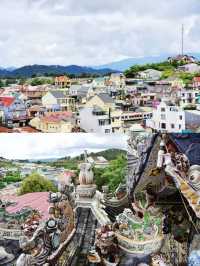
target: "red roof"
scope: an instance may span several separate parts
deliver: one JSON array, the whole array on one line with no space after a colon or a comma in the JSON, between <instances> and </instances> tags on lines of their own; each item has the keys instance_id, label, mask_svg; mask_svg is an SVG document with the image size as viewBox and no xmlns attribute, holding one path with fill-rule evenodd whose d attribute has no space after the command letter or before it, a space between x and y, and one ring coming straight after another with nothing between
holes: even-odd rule
<instances>
[{"instance_id":1,"label":"red roof","mask_svg":"<svg viewBox=\"0 0 200 266\"><path fill-rule=\"evenodd\" d=\"M5 127L1 126L0 127L0 133L11 133L12 131L12 129L9 129Z\"/></svg>"},{"instance_id":2,"label":"red roof","mask_svg":"<svg viewBox=\"0 0 200 266\"><path fill-rule=\"evenodd\" d=\"M14 101L16 99L14 97L4 96L0 96L0 105L2 105L6 107L10 106Z\"/></svg>"},{"instance_id":3,"label":"red roof","mask_svg":"<svg viewBox=\"0 0 200 266\"><path fill-rule=\"evenodd\" d=\"M33 209L34 210L38 210L42 216L41 220L45 221L46 220L48 219L49 215L48 210L51 205L48 201L49 192L35 192L33 193L29 193L19 196L13 196L9 195L1 197L4 200L10 200L16 202L16 204L12 206L8 206L6 209L7 211L11 213L15 213L19 211L23 208L25 207L29 207Z\"/></svg>"},{"instance_id":4,"label":"red roof","mask_svg":"<svg viewBox=\"0 0 200 266\"><path fill-rule=\"evenodd\" d=\"M75 177L76 176L74 172L67 170L69 171L64 171L63 175L66 177Z\"/></svg>"},{"instance_id":5,"label":"red roof","mask_svg":"<svg viewBox=\"0 0 200 266\"><path fill-rule=\"evenodd\" d=\"M57 112L46 115L40 119L43 121L46 122L56 123L63 120L70 118L74 115L73 114L72 112L62 111L64 112Z\"/></svg>"},{"instance_id":6,"label":"red roof","mask_svg":"<svg viewBox=\"0 0 200 266\"><path fill-rule=\"evenodd\" d=\"M200 82L200 77L194 77L193 80L195 82Z\"/></svg>"}]
</instances>

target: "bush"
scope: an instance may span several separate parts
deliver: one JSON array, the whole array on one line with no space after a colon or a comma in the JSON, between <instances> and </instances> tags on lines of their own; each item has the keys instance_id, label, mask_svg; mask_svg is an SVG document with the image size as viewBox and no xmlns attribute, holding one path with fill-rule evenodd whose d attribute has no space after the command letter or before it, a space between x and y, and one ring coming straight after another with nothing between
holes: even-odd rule
<instances>
[{"instance_id":1,"label":"bush","mask_svg":"<svg viewBox=\"0 0 200 266\"><path fill-rule=\"evenodd\" d=\"M49 180L45 178L37 173L32 173L32 174L28 176L28 177L24 179L21 185L19 192L20 195L33 192L40 192L49 191L56 192L57 190L57 189L53 183Z\"/></svg>"},{"instance_id":2,"label":"bush","mask_svg":"<svg viewBox=\"0 0 200 266\"><path fill-rule=\"evenodd\" d=\"M2 189L6 187L5 183L1 181L0 182L0 189Z\"/></svg>"}]
</instances>

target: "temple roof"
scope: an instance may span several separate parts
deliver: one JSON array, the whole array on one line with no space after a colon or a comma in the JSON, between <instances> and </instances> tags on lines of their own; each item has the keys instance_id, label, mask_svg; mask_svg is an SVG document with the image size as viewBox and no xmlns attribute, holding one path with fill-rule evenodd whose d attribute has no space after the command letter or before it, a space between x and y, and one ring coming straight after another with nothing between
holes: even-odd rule
<instances>
[{"instance_id":1,"label":"temple roof","mask_svg":"<svg viewBox=\"0 0 200 266\"><path fill-rule=\"evenodd\" d=\"M191 165L200 165L200 134L193 133L187 134L188 133L184 133L180 134L169 134L169 136L171 140L176 146L178 148L179 152L183 153L187 156L189 160Z\"/></svg>"},{"instance_id":2,"label":"temple roof","mask_svg":"<svg viewBox=\"0 0 200 266\"><path fill-rule=\"evenodd\" d=\"M49 215L48 210L51 204L48 201L49 192L32 192L34 193L29 193L19 196L9 196L11 195L6 196L6 195L1 198L3 200L7 200L15 202L17 204L11 205L5 209L10 213L15 213L20 211L24 208L28 207L34 210L38 210L42 215L41 221L42 220L44 221L48 219Z\"/></svg>"}]
</instances>

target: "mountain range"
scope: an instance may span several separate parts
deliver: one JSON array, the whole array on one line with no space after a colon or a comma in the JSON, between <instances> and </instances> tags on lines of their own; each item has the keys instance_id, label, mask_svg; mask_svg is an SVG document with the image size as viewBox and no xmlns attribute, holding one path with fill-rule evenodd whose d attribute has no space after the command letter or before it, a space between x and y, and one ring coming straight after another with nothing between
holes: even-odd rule
<instances>
[{"instance_id":1,"label":"mountain range","mask_svg":"<svg viewBox=\"0 0 200 266\"><path fill-rule=\"evenodd\" d=\"M139 57L127 58L119 61L113 62L106 64L98 66L93 67L97 69L102 69L107 68L114 69L122 72L134 65L138 65L156 63L162 62L167 60L167 58L171 56L175 56L177 54L169 54L165 53L165 54L150 56ZM187 55L189 55L193 56L199 60L200 60L200 53L187 53Z\"/></svg>"},{"instance_id":2,"label":"mountain range","mask_svg":"<svg viewBox=\"0 0 200 266\"><path fill-rule=\"evenodd\" d=\"M38 75L39 76L43 75L47 73L56 75L67 74L73 74L77 76L83 74L90 74L105 75L111 73L122 72L134 65L138 64L139 65L150 63L156 63L164 61L170 56L174 56L176 54L169 54L165 53L165 54L150 56L139 57L135 57L127 58L122 60L109 63L103 65L95 66L86 66L70 65L66 66L56 65L29 65L17 68L13 67L5 68L0 68L0 77L14 77L12 78L20 77L24 77L28 78L34 75ZM200 61L200 53L186 53L195 57Z\"/></svg>"},{"instance_id":3,"label":"mountain range","mask_svg":"<svg viewBox=\"0 0 200 266\"><path fill-rule=\"evenodd\" d=\"M118 71L107 68L96 69L96 68L82 66L74 65L65 66L57 65L29 65L18 68L13 68L15 67L9 68L0 68L0 77L12 77L10 78L23 77L28 78L33 76L34 75L41 76L47 73L50 74L56 75L67 74L73 74L77 76L83 74L90 74L105 75L109 73L119 72Z\"/></svg>"}]
</instances>

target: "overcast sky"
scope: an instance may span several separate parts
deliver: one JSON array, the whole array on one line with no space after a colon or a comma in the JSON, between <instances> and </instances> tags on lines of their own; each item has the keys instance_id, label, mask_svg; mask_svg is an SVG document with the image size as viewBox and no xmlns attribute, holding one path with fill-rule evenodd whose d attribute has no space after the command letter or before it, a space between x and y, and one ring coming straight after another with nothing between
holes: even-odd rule
<instances>
[{"instance_id":1,"label":"overcast sky","mask_svg":"<svg viewBox=\"0 0 200 266\"><path fill-rule=\"evenodd\" d=\"M20 66L28 64L64 64L96 65L130 57L136 57L161 54L168 52L178 53L180 49L181 24L184 23L185 27L185 51L199 52L200 42L200 0L90 0L0 0L0 66Z\"/></svg>"},{"instance_id":2,"label":"overcast sky","mask_svg":"<svg viewBox=\"0 0 200 266\"><path fill-rule=\"evenodd\" d=\"M89 152L95 152L106 149L115 148L126 150L127 146L127 137L124 135L108 135L84 133L59 134L41 133L33 134L27 133L19 134L15 133L11 134L6 134L2 133L0 136L0 156L9 159L45 159L61 157L66 156L74 156L79 155L86 150Z\"/></svg>"}]
</instances>

